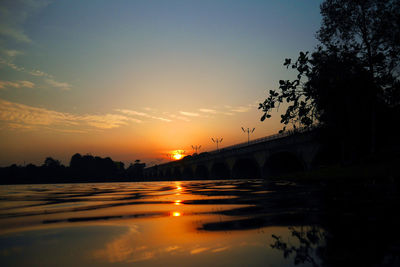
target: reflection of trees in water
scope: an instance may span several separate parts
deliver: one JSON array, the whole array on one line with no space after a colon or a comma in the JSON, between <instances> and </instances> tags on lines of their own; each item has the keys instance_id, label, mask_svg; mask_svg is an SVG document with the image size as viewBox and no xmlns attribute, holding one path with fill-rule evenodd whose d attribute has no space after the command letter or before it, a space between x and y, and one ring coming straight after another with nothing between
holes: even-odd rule
<instances>
[{"instance_id":1,"label":"reflection of trees in water","mask_svg":"<svg viewBox=\"0 0 400 267\"><path fill-rule=\"evenodd\" d=\"M303 264L309 264L314 267L331 266L356 266L375 267L379 266L396 267L400 266L400 247L398 225L398 218L384 216L377 218L377 212L372 210L369 218L375 218L369 220L362 216L358 218L348 213L345 220L344 214L339 214L337 220L331 220L325 223L322 228L313 226L307 227L289 227L291 238L286 239L276 235L272 235L273 243L269 244L272 248L282 251L284 259L294 259L294 265Z\"/></svg>"},{"instance_id":2,"label":"reflection of trees in water","mask_svg":"<svg viewBox=\"0 0 400 267\"><path fill-rule=\"evenodd\" d=\"M300 227L300 229L293 227L289 227L293 240L288 239L286 243L283 241L281 236L277 236L273 234L272 237L275 241L270 246L275 249L281 250L285 259L286 259L293 255L295 265L307 263L311 263L313 267L321 266L316 259L317 257L321 258L325 250L325 245L326 233L321 228L314 226L309 227Z\"/></svg>"}]
</instances>

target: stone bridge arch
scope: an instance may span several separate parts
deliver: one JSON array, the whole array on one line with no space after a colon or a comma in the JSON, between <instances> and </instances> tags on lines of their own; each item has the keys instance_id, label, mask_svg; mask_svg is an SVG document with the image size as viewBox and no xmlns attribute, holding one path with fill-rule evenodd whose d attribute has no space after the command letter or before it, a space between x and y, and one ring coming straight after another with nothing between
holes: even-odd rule
<instances>
[{"instance_id":1,"label":"stone bridge arch","mask_svg":"<svg viewBox=\"0 0 400 267\"><path fill-rule=\"evenodd\" d=\"M170 167L167 167L164 174L164 178L168 178L166 179L172 178L172 171Z\"/></svg>"},{"instance_id":2,"label":"stone bridge arch","mask_svg":"<svg viewBox=\"0 0 400 267\"><path fill-rule=\"evenodd\" d=\"M211 178L216 179L227 179L231 178L231 171L228 164L226 162L222 161L218 161L213 164L212 163L211 172Z\"/></svg>"},{"instance_id":3,"label":"stone bridge arch","mask_svg":"<svg viewBox=\"0 0 400 267\"><path fill-rule=\"evenodd\" d=\"M283 175L289 173L307 170L307 167L302 157L291 151L280 151L271 154L267 159L262 169L263 176L266 178L273 176Z\"/></svg>"},{"instance_id":4,"label":"stone bridge arch","mask_svg":"<svg viewBox=\"0 0 400 267\"><path fill-rule=\"evenodd\" d=\"M185 179L192 179L194 178L194 174L192 166L184 166L183 169L182 174L182 178Z\"/></svg>"},{"instance_id":5,"label":"stone bridge arch","mask_svg":"<svg viewBox=\"0 0 400 267\"><path fill-rule=\"evenodd\" d=\"M182 174L180 166L174 166L173 169L172 174L172 178L176 179L180 179L182 178Z\"/></svg>"},{"instance_id":6,"label":"stone bridge arch","mask_svg":"<svg viewBox=\"0 0 400 267\"><path fill-rule=\"evenodd\" d=\"M259 165L256 159L252 157L241 157L243 158L238 158L235 162L232 169L232 178L237 179L241 179L245 178L250 179L257 179L261 178L261 170Z\"/></svg>"},{"instance_id":7,"label":"stone bridge arch","mask_svg":"<svg viewBox=\"0 0 400 267\"><path fill-rule=\"evenodd\" d=\"M210 177L210 173L206 165L202 164L200 164L196 166L194 173L194 178L199 179L209 179Z\"/></svg>"}]
</instances>

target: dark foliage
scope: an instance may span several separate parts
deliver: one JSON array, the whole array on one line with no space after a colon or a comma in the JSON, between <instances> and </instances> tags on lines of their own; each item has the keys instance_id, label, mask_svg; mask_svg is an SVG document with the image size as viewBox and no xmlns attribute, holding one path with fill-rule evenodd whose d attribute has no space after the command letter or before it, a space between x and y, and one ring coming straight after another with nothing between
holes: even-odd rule
<instances>
[{"instance_id":1,"label":"dark foliage","mask_svg":"<svg viewBox=\"0 0 400 267\"><path fill-rule=\"evenodd\" d=\"M324 247L321 245L326 237L326 233L325 233L320 229L314 226L309 229L303 229L303 227L297 229L293 227L289 227L291 234L295 239L296 245L292 244L289 242L284 242L280 236L272 235L272 238L275 240L273 244L271 244L271 248L277 249L282 251L285 259L293 255L295 265L309 263L314 267L318 267L319 265L314 258L316 258L316 254L322 254Z\"/></svg>"},{"instance_id":2,"label":"dark foliage","mask_svg":"<svg viewBox=\"0 0 400 267\"><path fill-rule=\"evenodd\" d=\"M137 179L142 179L143 177L143 170L145 167L145 163L141 163L140 160L135 160L135 163L133 164L131 163L129 167L126 169L126 173L127 177Z\"/></svg>"},{"instance_id":3,"label":"dark foliage","mask_svg":"<svg viewBox=\"0 0 400 267\"><path fill-rule=\"evenodd\" d=\"M341 147L342 160L351 162L367 152L375 153L376 149L396 141L390 126L399 122L400 90L400 1L386 0L382 1L372 0L361 1L345 0L327 0L321 4L321 12L323 19L321 27L317 34L320 44L316 51L310 54L301 52L297 60L286 59L283 65L296 71L298 76L293 80L280 80L278 90L270 90L268 98L258 107L264 112L261 121L271 117L271 112L283 104L287 105L286 110L281 116L281 121L284 125L283 132L290 123L295 127L310 127L316 124L322 127L323 140L329 143L336 139L337 147ZM376 142L383 139L383 142Z\"/></svg>"},{"instance_id":4,"label":"dark foliage","mask_svg":"<svg viewBox=\"0 0 400 267\"><path fill-rule=\"evenodd\" d=\"M103 182L126 181L130 181L142 178L142 174L145 164L137 160L134 164L131 164L125 171L124 163L113 161L110 157L102 158L97 156L85 155L83 156L77 153L72 156L69 167L64 166L59 161L49 157L46 158L42 166L37 166L30 164L23 166L18 166L14 164L8 167L0 168L0 184L20 184L43 183L59 183L82 182Z\"/></svg>"}]
</instances>

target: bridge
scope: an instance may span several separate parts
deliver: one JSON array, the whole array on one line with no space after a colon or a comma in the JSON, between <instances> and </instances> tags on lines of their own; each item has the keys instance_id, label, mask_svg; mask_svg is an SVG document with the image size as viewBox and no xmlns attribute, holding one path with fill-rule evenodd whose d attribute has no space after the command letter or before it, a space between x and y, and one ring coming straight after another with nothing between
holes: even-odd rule
<instances>
[{"instance_id":1,"label":"bridge","mask_svg":"<svg viewBox=\"0 0 400 267\"><path fill-rule=\"evenodd\" d=\"M154 166L144 169L144 177L155 179L219 179L262 178L267 178L271 176L292 172L312 169L315 164L317 156L321 149L321 145L317 141L316 134L316 130L310 130L302 129L294 132L286 132L257 139L250 142L243 143L208 152L204 152L198 155L188 156L180 160L170 162Z\"/></svg>"}]
</instances>

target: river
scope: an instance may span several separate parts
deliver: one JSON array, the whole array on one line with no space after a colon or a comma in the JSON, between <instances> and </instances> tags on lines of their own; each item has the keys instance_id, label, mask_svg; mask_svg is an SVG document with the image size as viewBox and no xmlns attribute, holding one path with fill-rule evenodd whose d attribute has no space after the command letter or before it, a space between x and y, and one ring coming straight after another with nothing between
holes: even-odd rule
<instances>
[{"instance_id":1,"label":"river","mask_svg":"<svg viewBox=\"0 0 400 267\"><path fill-rule=\"evenodd\" d=\"M8 185L0 187L0 266L187 266L294 266L296 253L292 253L284 259L282 248L277 247L277 240L286 240L297 246L301 243L293 236L293 231L304 233L311 229L317 230L323 244L322 229L313 225L311 221L302 219L294 210L299 208L295 205L283 206L279 203L279 209L273 207L277 205L276 184L272 186L262 180L238 180L234 181L197 181L71 184L39 185ZM312 257L319 243L309 247L309 253ZM296 185L285 184L283 188L295 188ZM312 266L310 261L305 260L303 266Z\"/></svg>"}]
</instances>

